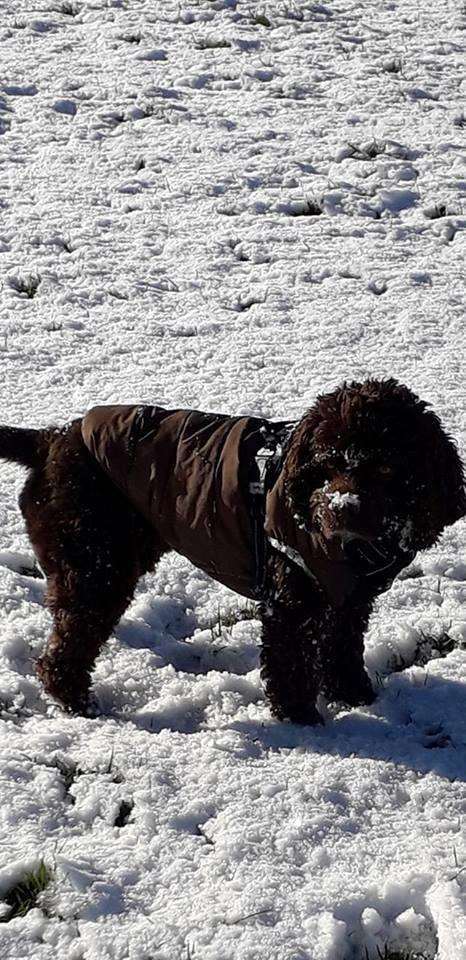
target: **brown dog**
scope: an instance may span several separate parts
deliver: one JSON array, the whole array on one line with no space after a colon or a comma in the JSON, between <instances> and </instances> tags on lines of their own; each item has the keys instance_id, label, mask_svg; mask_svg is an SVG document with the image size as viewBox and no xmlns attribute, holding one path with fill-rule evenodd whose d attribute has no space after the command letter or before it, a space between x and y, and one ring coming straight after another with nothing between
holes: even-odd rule
<instances>
[{"instance_id":1,"label":"brown dog","mask_svg":"<svg viewBox=\"0 0 466 960\"><path fill-rule=\"evenodd\" d=\"M262 674L274 715L302 723L318 722L317 694L352 705L370 702L374 695L363 665L363 639L374 597L387 589L400 569L412 560L417 550L432 546L444 528L466 513L463 469L455 447L427 406L396 380L354 382L321 397L297 424L140 406L97 408L64 428L34 430L0 426L0 456L21 463L31 470L19 500L31 541L47 579L47 601L55 625L37 668L47 691L69 709L79 711L86 708L92 666L101 648L131 600L137 581L166 551L174 549L241 594L259 600L262 619Z\"/></svg>"}]
</instances>

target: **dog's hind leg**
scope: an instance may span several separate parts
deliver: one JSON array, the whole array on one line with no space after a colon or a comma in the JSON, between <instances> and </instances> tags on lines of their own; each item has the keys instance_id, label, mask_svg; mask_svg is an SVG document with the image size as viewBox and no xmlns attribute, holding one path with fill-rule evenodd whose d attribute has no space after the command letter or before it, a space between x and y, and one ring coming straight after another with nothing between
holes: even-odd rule
<instances>
[{"instance_id":1,"label":"dog's hind leg","mask_svg":"<svg viewBox=\"0 0 466 960\"><path fill-rule=\"evenodd\" d=\"M82 443L78 426L73 425L51 448L46 466L32 474L27 482L20 501L30 537L47 578L47 604L53 616L53 630L38 664L38 671L47 692L71 710L80 711L86 706L92 668L97 655L131 600L139 577L152 567L163 551L155 534L94 462Z\"/></svg>"},{"instance_id":2,"label":"dog's hind leg","mask_svg":"<svg viewBox=\"0 0 466 960\"><path fill-rule=\"evenodd\" d=\"M37 663L37 670L46 691L66 708L76 712L82 712L87 704L91 673L96 658L109 635L130 602L137 578L130 582L127 577L123 583L121 576L114 577L110 574L103 578L95 569L84 577L82 569L77 572L67 568L62 575L59 571L48 581L47 602L53 616L53 629L43 654Z\"/></svg>"},{"instance_id":3,"label":"dog's hind leg","mask_svg":"<svg viewBox=\"0 0 466 960\"><path fill-rule=\"evenodd\" d=\"M79 562L75 564L69 556L58 558L54 573L48 578L47 593L47 604L53 616L53 629L36 669L47 692L68 709L79 712L86 708L92 668L100 650L131 601L139 576L145 571L136 561L130 539L124 537L118 542L118 550L108 531L95 523L94 534L100 534L99 543L83 542Z\"/></svg>"},{"instance_id":4,"label":"dog's hind leg","mask_svg":"<svg viewBox=\"0 0 466 960\"><path fill-rule=\"evenodd\" d=\"M61 563L59 557L54 574L48 577L47 604L53 616L53 629L36 669L46 691L68 709L77 712L83 711L87 704L91 673L96 657L131 601L139 576L146 570L137 563L130 539L121 538L117 551L106 530L101 528L98 550L87 542L82 544L83 555L76 567L67 555ZM95 533L99 532L96 524Z\"/></svg>"}]
</instances>

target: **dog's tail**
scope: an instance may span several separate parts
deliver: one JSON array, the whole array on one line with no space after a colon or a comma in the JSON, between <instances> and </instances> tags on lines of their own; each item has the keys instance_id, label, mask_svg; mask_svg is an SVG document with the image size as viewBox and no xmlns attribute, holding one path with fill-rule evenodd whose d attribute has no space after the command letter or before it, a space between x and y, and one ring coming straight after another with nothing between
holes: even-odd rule
<instances>
[{"instance_id":1,"label":"dog's tail","mask_svg":"<svg viewBox=\"0 0 466 960\"><path fill-rule=\"evenodd\" d=\"M19 463L25 467L32 468L40 463L40 442L43 432L40 430L14 427L5 425L0 425L0 458Z\"/></svg>"}]
</instances>

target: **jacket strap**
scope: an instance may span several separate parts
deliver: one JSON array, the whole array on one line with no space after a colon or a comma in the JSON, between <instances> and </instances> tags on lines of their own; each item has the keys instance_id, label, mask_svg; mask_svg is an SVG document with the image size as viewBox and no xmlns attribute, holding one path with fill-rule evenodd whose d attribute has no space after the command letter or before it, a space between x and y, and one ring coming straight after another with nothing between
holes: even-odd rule
<instances>
[{"instance_id":1,"label":"jacket strap","mask_svg":"<svg viewBox=\"0 0 466 960\"><path fill-rule=\"evenodd\" d=\"M255 567L255 596L259 600L264 598L266 590L267 558L268 539L265 534L266 498L277 477L281 471L291 437L297 422L292 421L275 425L271 422L261 428L263 444L258 450L254 457L251 474L252 478L249 483L249 498L253 531Z\"/></svg>"}]
</instances>

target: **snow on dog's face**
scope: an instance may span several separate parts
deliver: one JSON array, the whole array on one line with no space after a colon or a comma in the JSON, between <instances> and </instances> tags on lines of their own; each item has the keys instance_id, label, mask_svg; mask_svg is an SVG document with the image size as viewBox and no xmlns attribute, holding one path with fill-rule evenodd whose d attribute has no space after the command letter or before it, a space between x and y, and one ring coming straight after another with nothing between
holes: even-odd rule
<instances>
[{"instance_id":1,"label":"snow on dog's face","mask_svg":"<svg viewBox=\"0 0 466 960\"><path fill-rule=\"evenodd\" d=\"M390 379L386 381L367 380L363 383L349 383L332 393L321 396L297 428L285 462L287 498L295 514L307 529L319 530L328 539L339 537L348 555L371 566L398 552L414 553L433 544L443 529L466 513L463 468L454 444L444 432L436 415L407 388Z\"/></svg>"}]
</instances>

